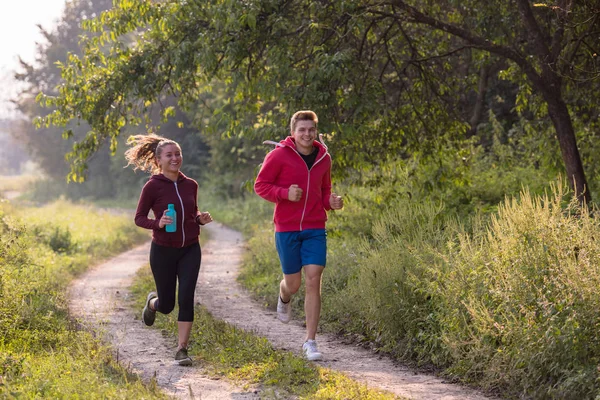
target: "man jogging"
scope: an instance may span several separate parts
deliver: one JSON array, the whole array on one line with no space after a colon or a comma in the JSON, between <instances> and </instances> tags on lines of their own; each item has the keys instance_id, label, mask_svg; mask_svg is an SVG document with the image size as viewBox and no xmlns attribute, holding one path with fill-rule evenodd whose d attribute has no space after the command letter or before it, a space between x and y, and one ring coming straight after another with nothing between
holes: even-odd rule
<instances>
[{"instance_id":1,"label":"man jogging","mask_svg":"<svg viewBox=\"0 0 600 400\"><path fill-rule=\"evenodd\" d=\"M305 310L307 331L303 351L304 356L311 361L321 360L322 356L318 349L315 339L321 308L321 277L326 264L326 229L327 211L341 209L343 205L343 198L331 192L331 159L326 146L316 140L318 117L313 111L297 111L292 117L290 123L291 135L276 144L276 148L266 155L254 186L255 192L264 199L275 203L274 217L276 246L279 256L283 273L279 294L277 309L278 319L287 324L291 318L291 297L299 290L302 280L302 269L305 276Z\"/></svg>"}]
</instances>

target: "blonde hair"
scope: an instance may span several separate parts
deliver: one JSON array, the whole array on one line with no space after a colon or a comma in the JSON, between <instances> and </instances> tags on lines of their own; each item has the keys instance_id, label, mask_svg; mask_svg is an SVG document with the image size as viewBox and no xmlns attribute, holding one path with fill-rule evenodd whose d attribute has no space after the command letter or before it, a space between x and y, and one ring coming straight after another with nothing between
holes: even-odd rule
<instances>
[{"instance_id":1,"label":"blonde hair","mask_svg":"<svg viewBox=\"0 0 600 400\"><path fill-rule=\"evenodd\" d=\"M318 118L315 112L314 112L310 110L300 110L302 111L297 111L291 118L290 122L290 126L291 132L294 132L294 130L298 121L305 120L313 121L315 124L315 129L317 126L318 122Z\"/></svg>"},{"instance_id":2,"label":"blonde hair","mask_svg":"<svg viewBox=\"0 0 600 400\"><path fill-rule=\"evenodd\" d=\"M161 169L157 161L161 154L164 146L169 145L176 145L181 152L181 149L178 143L170 139L165 138L152 133L147 135L138 135L130 136L127 140L127 145L133 146L125 152L125 158L129 163L125 166L133 165L135 170L140 170L154 174L160 173Z\"/></svg>"}]
</instances>

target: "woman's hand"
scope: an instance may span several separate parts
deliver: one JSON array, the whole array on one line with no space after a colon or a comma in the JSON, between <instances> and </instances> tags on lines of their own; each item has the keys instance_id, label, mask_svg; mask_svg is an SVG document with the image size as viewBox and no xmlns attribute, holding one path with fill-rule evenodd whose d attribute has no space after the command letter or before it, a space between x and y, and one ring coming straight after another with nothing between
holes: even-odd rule
<instances>
[{"instance_id":1,"label":"woman's hand","mask_svg":"<svg viewBox=\"0 0 600 400\"><path fill-rule=\"evenodd\" d=\"M168 210L164 210L163 214L159 221L159 228L161 229L165 227L167 225L173 222L172 218L166 215Z\"/></svg>"},{"instance_id":2,"label":"woman's hand","mask_svg":"<svg viewBox=\"0 0 600 400\"><path fill-rule=\"evenodd\" d=\"M197 221L200 225L204 225L209 223L213 221L213 220L209 212L200 212L200 213L197 217Z\"/></svg>"}]
</instances>

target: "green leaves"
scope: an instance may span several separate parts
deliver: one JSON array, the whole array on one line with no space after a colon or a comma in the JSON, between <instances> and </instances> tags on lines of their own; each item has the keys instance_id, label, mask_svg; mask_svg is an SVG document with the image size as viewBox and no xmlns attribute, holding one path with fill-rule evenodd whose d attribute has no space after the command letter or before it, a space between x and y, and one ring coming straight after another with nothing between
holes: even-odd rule
<instances>
[{"instance_id":1,"label":"green leaves","mask_svg":"<svg viewBox=\"0 0 600 400\"><path fill-rule=\"evenodd\" d=\"M151 128L153 114L164 124L181 109L202 116L198 126L203 135L212 135L216 138L238 136L277 139L286 135L289 116L298 109L311 108L321 117L320 130L324 133L336 131L328 143L338 165L351 168L380 164L388 160L406 158L416 153L434 157L440 147L458 145L467 133L477 135L477 124L488 125L487 110L499 107L493 98L506 103L507 112L545 119L548 111L546 83L547 63L541 59L529 38L533 28L525 24L518 8L511 3L495 1L485 4L473 1L426 4L395 1L393 5L360 1L304 2L281 2L276 0L149 1L115 1L113 8L82 24L90 32L83 41L82 55L72 55L60 66L64 82L58 88L58 93L47 93L38 100L56 111L39 117L38 126L66 126L72 121L89 123L89 136L71 151L72 172L84 177L86 163L78 158L91 156L106 139L113 144L127 125L145 123ZM572 65L586 65L585 47L588 22L582 18L588 6L576 5L569 16L578 24L566 26L565 41L561 41L556 27L561 21L541 7L534 8L534 17L547 38L556 37L556 68L561 69L568 53ZM211 91L215 85L225 85L226 99L214 101ZM579 98L570 82L564 88L574 102ZM177 96L177 104L165 104L168 96ZM573 47L575 37L582 38L581 47ZM491 69L489 77L481 78L481 71ZM502 69L500 83L494 75L497 69ZM485 96L488 84L494 96ZM515 115L505 116L510 125Z\"/></svg>"}]
</instances>

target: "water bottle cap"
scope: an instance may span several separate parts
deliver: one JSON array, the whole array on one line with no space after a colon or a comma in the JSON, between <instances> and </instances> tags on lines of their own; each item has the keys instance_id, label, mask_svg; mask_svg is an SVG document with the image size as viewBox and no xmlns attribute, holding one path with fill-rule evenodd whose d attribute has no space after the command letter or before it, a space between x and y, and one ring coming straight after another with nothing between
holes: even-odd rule
<instances>
[{"instance_id":1,"label":"water bottle cap","mask_svg":"<svg viewBox=\"0 0 600 400\"><path fill-rule=\"evenodd\" d=\"M168 204L168 208L171 209L173 209L174 208L174 204Z\"/></svg>"}]
</instances>

